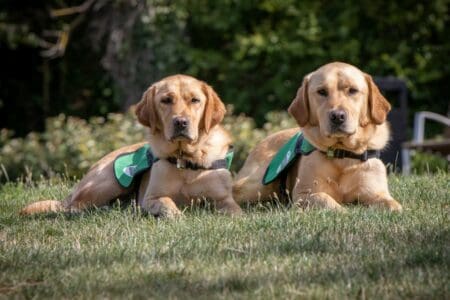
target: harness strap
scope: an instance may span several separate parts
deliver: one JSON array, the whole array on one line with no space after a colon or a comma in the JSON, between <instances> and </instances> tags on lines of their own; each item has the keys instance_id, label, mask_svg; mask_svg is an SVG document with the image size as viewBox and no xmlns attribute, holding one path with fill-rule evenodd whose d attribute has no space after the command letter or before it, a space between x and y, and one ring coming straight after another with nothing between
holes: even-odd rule
<instances>
[{"instance_id":1,"label":"harness strap","mask_svg":"<svg viewBox=\"0 0 450 300\"><path fill-rule=\"evenodd\" d=\"M300 157L303 155L308 155L316 149L307 149L307 152L302 149L305 145L305 140L307 144L308 142L307 148L310 145L308 141L304 139L304 137L302 133L297 140L295 147L295 155L299 156ZM287 190L287 177L289 169L290 168L285 168L280 174L280 182L279 189L280 195L282 199L287 199L288 195Z\"/></svg>"},{"instance_id":2,"label":"harness strap","mask_svg":"<svg viewBox=\"0 0 450 300\"><path fill-rule=\"evenodd\" d=\"M234 152L233 150L234 148L231 144L227 153L224 159L220 159L213 161L210 167L205 167L201 165L194 163L191 161L174 157L168 157L166 160L170 163L176 165L178 169L204 170L227 169L229 170L234 156Z\"/></svg>"}]
</instances>

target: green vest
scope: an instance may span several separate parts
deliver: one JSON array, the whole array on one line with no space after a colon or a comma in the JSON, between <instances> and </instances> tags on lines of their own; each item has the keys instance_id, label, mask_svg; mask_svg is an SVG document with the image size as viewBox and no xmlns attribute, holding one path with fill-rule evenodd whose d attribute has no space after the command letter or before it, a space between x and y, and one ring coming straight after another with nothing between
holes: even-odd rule
<instances>
[{"instance_id":1,"label":"green vest","mask_svg":"<svg viewBox=\"0 0 450 300\"><path fill-rule=\"evenodd\" d=\"M266 185L272 182L278 178L283 171L290 167L295 160L302 155L308 155L315 150L315 147L306 140L301 132L297 132L291 139L285 143L275 155L267 168L265 174L263 178L263 184Z\"/></svg>"},{"instance_id":2,"label":"green vest","mask_svg":"<svg viewBox=\"0 0 450 300\"><path fill-rule=\"evenodd\" d=\"M138 175L151 168L153 163L157 161L152 152L149 145L145 143L145 145L132 152L122 154L117 157L114 162L114 173L115 177L118 182L122 187L127 188L131 186L134 180Z\"/></svg>"}]
</instances>

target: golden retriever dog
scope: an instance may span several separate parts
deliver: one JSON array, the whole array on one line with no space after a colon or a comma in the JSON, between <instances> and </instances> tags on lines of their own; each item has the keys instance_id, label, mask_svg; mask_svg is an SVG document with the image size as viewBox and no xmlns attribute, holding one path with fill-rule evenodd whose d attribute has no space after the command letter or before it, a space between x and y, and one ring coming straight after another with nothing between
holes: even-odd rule
<instances>
[{"instance_id":1,"label":"golden retriever dog","mask_svg":"<svg viewBox=\"0 0 450 300\"><path fill-rule=\"evenodd\" d=\"M325 65L304 77L302 84L288 110L298 123L305 139L316 149L292 163L284 180L285 191L292 201L303 208L314 207L342 210L344 204L356 202L369 206L380 206L392 211L402 211L402 206L389 194L386 169L382 161L372 155L385 147L389 139L389 127L386 121L386 117L391 107L387 100L382 95L370 76L351 65L339 62L335 62ZM239 203L259 201L279 196L280 178L266 185L262 184L263 177L270 162L277 152L300 129L294 128L275 133L266 138L253 149L242 168L237 175L233 188L234 199Z\"/></svg>"},{"instance_id":2,"label":"golden retriever dog","mask_svg":"<svg viewBox=\"0 0 450 300\"><path fill-rule=\"evenodd\" d=\"M142 210L155 216L172 217L180 214L179 205L189 205L196 199L211 199L218 210L227 214L239 214L241 210L232 197L232 176L225 166L214 167L215 162L223 161L231 145L231 137L219 124L222 120L226 111L224 105L216 93L208 84L186 75L175 75L163 79L149 87L136 107L136 114L139 122L150 128L148 142L154 156L158 158L153 164L150 170L144 172L137 185L125 188L117 183L113 170L113 162L119 156L142 147L146 143L141 143L124 147L108 154L97 162L82 179L69 196L62 202L49 200L33 203L25 207L20 213L27 215L40 212L79 211L87 208L107 205L112 200L126 196L137 190L137 202Z\"/></svg>"}]
</instances>

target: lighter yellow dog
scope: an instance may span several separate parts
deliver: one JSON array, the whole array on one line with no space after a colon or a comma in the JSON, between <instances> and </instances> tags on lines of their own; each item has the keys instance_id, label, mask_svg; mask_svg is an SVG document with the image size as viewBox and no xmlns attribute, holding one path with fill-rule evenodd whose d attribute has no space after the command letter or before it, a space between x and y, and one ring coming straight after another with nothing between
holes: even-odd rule
<instances>
[{"instance_id":1,"label":"lighter yellow dog","mask_svg":"<svg viewBox=\"0 0 450 300\"><path fill-rule=\"evenodd\" d=\"M401 211L402 207L389 193L385 166L379 158L371 158L365 161L352 158L329 158L326 152L335 149L341 149L359 155L367 151L384 149L389 139L389 129L386 118L391 106L382 95L370 76L349 64L335 62L323 66L305 77L289 109L289 113L298 121L305 138L317 149L309 155L301 157L289 170L286 182L287 191L292 201L303 207L318 207L339 210L343 209L343 204L355 202L383 207L393 211ZM262 185L262 179L269 163L281 146L300 129L295 128L282 131L269 136L253 149L236 178L233 189L234 198L238 203L253 202L271 198L279 192L280 180L267 185Z\"/></svg>"},{"instance_id":2,"label":"lighter yellow dog","mask_svg":"<svg viewBox=\"0 0 450 300\"><path fill-rule=\"evenodd\" d=\"M155 83L145 92L141 101L137 104L136 113L138 120L144 125L150 128L148 142L153 153L159 160L154 163L150 171L146 171L136 186L139 192L137 201L141 209L155 216L172 217L180 214L179 205L190 205L193 200L206 198L212 201L219 211L229 214L238 214L242 211L232 198L232 174L224 167L213 167L214 163L223 160L231 146L231 138L228 132L220 125L225 113L224 105L214 90L206 83L189 76L174 75ZM140 148L144 142L119 149L107 155L95 164L75 188L73 192L63 202L50 200L33 203L24 208L20 213L27 214L56 211L77 211L91 207L98 207L106 205L113 199L126 196L133 192L134 188L124 188L116 181L113 169L113 161L120 155Z\"/></svg>"}]
</instances>

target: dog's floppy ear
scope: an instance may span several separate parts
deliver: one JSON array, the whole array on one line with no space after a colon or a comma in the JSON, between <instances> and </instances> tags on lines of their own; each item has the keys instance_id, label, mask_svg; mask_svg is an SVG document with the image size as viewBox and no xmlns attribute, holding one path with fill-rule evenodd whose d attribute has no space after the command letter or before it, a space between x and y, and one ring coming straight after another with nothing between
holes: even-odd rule
<instances>
[{"instance_id":1,"label":"dog's floppy ear","mask_svg":"<svg viewBox=\"0 0 450 300\"><path fill-rule=\"evenodd\" d=\"M308 77L304 77L301 87L297 91L296 97L295 98L290 105L288 109L289 114L295 118L300 127L304 126L308 123L309 119L309 109L308 86Z\"/></svg>"},{"instance_id":2,"label":"dog's floppy ear","mask_svg":"<svg viewBox=\"0 0 450 300\"><path fill-rule=\"evenodd\" d=\"M381 93L370 75L365 74L365 78L368 86L368 97L369 113L371 118L374 123L378 125L383 123L386 119L388 113L391 109L391 105Z\"/></svg>"},{"instance_id":3,"label":"dog's floppy ear","mask_svg":"<svg viewBox=\"0 0 450 300\"><path fill-rule=\"evenodd\" d=\"M159 123L154 101L156 88L153 84L143 95L141 101L137 104L135 112L139 122L145 126L150 127L153 135L159 128Z\"/></svg>"},{"instance_id":4,"label":"dog's floppy ear","mask_svg":"<svg viewBox=\"0 0 450 300\"><path fill-rule=\"evenodd\" d=\"M207 98L204 111L203 118L203 126L207 134L211 128L220 123L223 119L226 113L226 109L223 103L212 87L205 83L202 83L202 89Z\"/></svg>"}]
</instances>

